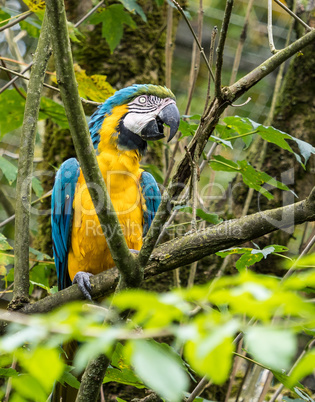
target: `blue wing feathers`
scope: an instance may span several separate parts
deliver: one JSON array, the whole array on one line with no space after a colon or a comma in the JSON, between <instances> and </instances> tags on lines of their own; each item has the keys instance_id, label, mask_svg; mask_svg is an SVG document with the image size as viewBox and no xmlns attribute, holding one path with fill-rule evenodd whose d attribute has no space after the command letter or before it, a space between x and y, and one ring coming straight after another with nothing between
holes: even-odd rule
<instances>
[{"instance_id":1,"label":"blue wing feathers","mask_svg":"<svg viewBox=\"0 0 315 402\"><path fill-rule=\"evenodd\" d=\"M161 194L159 189L157 183L154 178L150 173L146 172L142 172L140 180L140 184L142 192L145 202L145 207L143 211L143 237L147 234L161 201Z\"/></svg>"},{"instance_id":2,"label":"blue wing feathers","mask_svg":"<svg viewBox=\"0 0 315 402\"><path fill-rule=\"evenodd\" d=\"M80 172L79 162L75 158L71 158L63 163L57 173L52 195L52 211L51 215L53 247L53 251L57 273L59 291L60 290L71 285L71 281L68 272L68 259L69 243L71 235L73 212L72 206L75 192L76 185Z\"/></svg>"}]
</instances>

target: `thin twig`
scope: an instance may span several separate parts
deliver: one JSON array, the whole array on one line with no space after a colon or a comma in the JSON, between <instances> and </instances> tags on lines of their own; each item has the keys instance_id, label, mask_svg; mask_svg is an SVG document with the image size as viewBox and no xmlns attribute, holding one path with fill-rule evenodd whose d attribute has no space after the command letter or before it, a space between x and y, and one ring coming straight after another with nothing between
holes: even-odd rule
<instances>
[{"instance_id":1,"label":"thin twig","mask_svg":"<svg viewBox=\"0 0 315 402\"><path fill-rule=\"evenodd\" d=\"M5 155L12 159L17 160L19 159L19 154L11 152L5 149L1 148L0 149L0 156ZM35 163L39 163L43 161L43 158L39 157L38 158L34 158L33 162Z\"/></svg>"},{"instance_id":2,"label":"thin twig","mask_svg":"<svg viewBox=\"0 0 315 402\"><path fill-rule=\"evenodd\" d=\"M76 28L80 25L94 13L98 8L102 6L105 2L104 0L103 0L99 3L93 8L84 16L73 26Z\"/></svg>"},{"instance_id":3,"label":"thin twig","mask_svg":"<svg viewBox=\"0 0 315 402\"><path fill-rule=\"evenodd\" d=\"M291 10L280 1L278 0L273 0L289 14L298 22L304 26L304 27L307 31L311 31L315 28L313 28L308 25L300 18Z\"/></svg>"},{"instance_id":4,"label":"thin twig","mask_svg":"<svg viewBox=\"0 0 315 402\"><path fill-rule=\"evenodd\" d=\"M156 245L159 244L165 233L167 229L170 225L177 214L179 210L173 210L169 218L165 224L164 225L159 235L157 240ZM199 168L200 173L201 173L207 164L211 157L215 149L216 149L217 143L214 143L207 154L205 160L203 160ZM188 196L189 192L189 187L187 187L182 197L181 198L180 202L185 199Z\"/></svg>"},{"instance_id":5,"label":"thin twig","mask_svg":"<svg viewBox=\"0 0 315 402\"><path fill-rule=\"evenodd\" d=\"M221 30L219 40L217 51L216 67L215 76L215 97L220 99L222 95L221 92L221 78L223 62L223 55L225 43L227 35L227 32L231 16L234 0L227 0Z\"/></svg>"},{"instance_id":6,"label":"thin twig","mask_svg":"<svg viewBox=\"0 0 315 402\"><path fill-rule=\"evenodd\" d=\"M25 69L23 69L22 73L17 73L12 70L7 69L1 66L0 65L0 69L5 70L3 71L8 71L16 76L3 86L0 90L0 94L2 93L13 84L17 81L20 76L28 80L28 77L25 77L23 74L29 70L32 67L33 63L32 61Z\"/></svg>"},{"instance_id":7,"label":"thin twig","mask_svg":"<svg viewBox=\"0 0 315 402\"><path fill-rule=\"evenodd\" d=\"M216 38L218 31L217 25L212 29L210 46L209 55L209 64L211 67L212 69L213 63L214 53ZM208 78L208 84L207 89L206 100L203 115L205 115L210 102L211 96L210 97L211 81L211 77L209 73Z\"/></svg>"},{"instance_id":8,"label":"thin twig","mask_svg":"<svg viewBox=\"0 0 315 402\"><path fill-rule=\"evenodd\" d=\"M11 27L16 25L17 24L21 21L25 19L33 13L32 11L28 11L22 14L13 21L1 27L0 28L0 32L1 32Z\"/></svg>"},{"instance_id":9,"label":"thin twig","mask_svg":"<svg viewBox=\"0 0 315 402\"><path fill-rule=\"evenodd\" d=\"M272 54L275 54L277 51L274 44L272 28L272 0L268 0L268 21L267 26L268 38L270 50Z\"/></svg>"},{"instance_id":10,"label":"thin twig","mask_svg":"<svg viewBox=\"0 0 315 402\"><path fill-rule=\"evenodd\" d=\"M232 107L242 107L249 103L250 102L252 98L251 97L247 97L249 98L244 102L241 104L235 105L237 104L231 104Z\"/></svg>"},{"instance_id":11,"label":"thin twig","mask_svg":"<svg viewBox=\"0 0 315 402\"><path fill-rule=\"evenodd\" d=\"M172 0L173 3L179 11L183 17L189 28L196 42L202 56L206 64L210 74L213 80L214 80L214 75L210 66L208 60L200 43L191 25L182 8L178 3L176 0Z\"/></svg>"},{"instance_id":12,"label":"thin twig","mask_svg":"<svg viewBox=\"0 0 315 402\"><path fill-rule=\"evenodd\" d=\"M26 99L26 95L20 90L20 87L19 89L14 81L12 84L17 92L19 93L21 97L23 97L24 101ZM12 78L11 73L8 71L6 71L9 79L11 82ZM5 64L4 60L1 60L2 67L6 68L6 64Z\"/></svg>"},{"instance_id":13,"label":"thin twig","mask_svg":"<svg viewBox=\"0 0 315 402\"><path fill-rule=\"evenodd\" d=\"M22 74L27 71L30 68L26 68L22 73L19 73L13 70L0 66L0 69L15 75L16 77L9 82L3 87L1 88L0 93L0 94L12 84L19 78L22 78L26 80L30 80L28 79L30 78ZM83 103L99 106L101 103L88 100L84 99L85 98L80 98ZM45 83L44 82L43 86L50 89L60 93L60 89ZM30 66L31 65L27 66L30 67Z\"/></svg>"},{"instance_id":14,"label":"thin twig","mask_svg":"<svg viewBox=\"0 0 315 402\"><path fill-rule=\"evenodd\" d=\"M315 243L315 234L310 240L302 252L291 267L286 273L283 278L283 280L286 279L294 273L292 272L294 272L299 260L307 254L311 249Z\"/></svg>"},{"instance_id":15,"label":"thin twig","mask_svg":"<svg viewBox=\"0 0 315 402\"><path fill-rule=\"evenodd\" d=\"M29 265L28 258L24 258L29 255L29 218L30 212L31 182L30 178L33 170L33 162L35 139L40 102L41 91L47 65L51 53L50 48L50 35L47 18L45 13L40 37L38 43L34 59L34 66L31 72L28 95L26 100L20 146L20 156L18 166L18 171L16 189L16 202L15 243L14 247L15 251L14 292L13 302L17 300L24 302L28 300L29 288Z\"/></svg>"},{"instance_id":16,"label":"thin twig","mask_svg":"<svg viewBox=\"0 0 315 402\"><path fill-rule=\"evenodd\" d=\"M289 375L291 374L293 370L304 356L307 352L309 350L315 345L315 340L313 337L313 339L309 341L299 356L290 370L288 374ZM275 402L277 398L280 394L285 385L281 384L277 389L270 400L270 402Z\"/></svg>"},{"instance_id":17,"label":"thin twig","mask_svg":"<svg viewBox=\"0 0 315 402\"><path fill-rule=\"evenodd\" d=\"M31 201L31 205L34 205L46 198L51 196L52 192L52 190L51 190L45 194L41 197L37 199L32 202ZM0 228L11 222L15 219L15 214L5 220L0 223Z\"/></svg>"},{"instance_id":18,"label":"thin twig","mask_svg":"<svg viewBox=\"0 0 315 402\"><path fill-rule=\"evenodd\" d=\"M244 23L238 44L234 59L231 76L229 85L232 85L235 81L239 68L241 57L243 51L244 45L246 39L247 33L248 24L251 10L253 5L254 0L249 0L247 7Z\"/></svg>"}]
</instances>

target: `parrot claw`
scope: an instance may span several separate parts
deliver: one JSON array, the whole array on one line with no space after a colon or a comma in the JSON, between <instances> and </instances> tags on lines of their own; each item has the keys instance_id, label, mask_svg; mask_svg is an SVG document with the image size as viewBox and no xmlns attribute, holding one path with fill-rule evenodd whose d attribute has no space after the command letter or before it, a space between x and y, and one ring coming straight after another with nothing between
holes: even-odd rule
<instances>
[{"instance_id":1,"label":"parrot claw","mask_svg":"<svg viewBox=\"0 0 315 402\"><path fill-rule=\"evenodd\" d=\"M92 301L92 298L90 293L91 289L90 277L94 275L93 274L86 272L82 271L78 271L74 277L72 284L77 284L81 292L82 292L86 299Z\"/></svg>"},{"instance_id":2,"label":"parrot claw","mask_svg":"<svg viewBox=\"0 0 315 402\"><path fill-rule=\"evenodd\" d=\"M130 252L137 255L139 254L139 250L131 249L129 249Z\"/></svg>"}]
</instances>

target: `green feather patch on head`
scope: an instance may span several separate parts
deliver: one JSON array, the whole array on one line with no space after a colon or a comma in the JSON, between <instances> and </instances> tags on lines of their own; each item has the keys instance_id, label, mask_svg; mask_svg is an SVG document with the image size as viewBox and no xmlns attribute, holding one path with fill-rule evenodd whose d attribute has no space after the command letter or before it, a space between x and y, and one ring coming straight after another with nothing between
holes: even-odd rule
<instances>
[{"instance_id":1,"label":"green feather patch on head","mask_svg":"<svg viewBox=\"0 0 315 402\"><path fill-rule=\"evenodd\" d=\"M138 85L138 90L134 92L132 98L134 98L141 95L151 95L156 96L163 99L164 98L171 98L175 100L175 96L172 92L171 90L164 86L155 85L149 84L145 84L143 85Z\"/></svg>"}]
</instances>

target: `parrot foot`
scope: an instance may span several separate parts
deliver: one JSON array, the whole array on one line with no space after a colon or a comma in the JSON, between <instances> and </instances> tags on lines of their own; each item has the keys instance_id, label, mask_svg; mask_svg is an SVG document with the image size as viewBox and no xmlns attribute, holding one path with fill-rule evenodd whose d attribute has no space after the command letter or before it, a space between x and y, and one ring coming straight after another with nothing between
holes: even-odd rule
<instances>
[{"instance_id":1,"label":"parrot foot","mask_svg":"<svg viewBox=\"0 0 315 402\"><path fill-rule=\"evenodd\" d=\"M82 292L86 299L92 301L92 298L90 292L91 290L90 277L95 275L90 273L82 271L78 271L74 277L72 284L77 284L81 292Z\"/></svg>"},{"instance_id":2,"label":"parrot foot","mask_svg":"<svg viewBox=\"0 0 315 402\"><path fill-rule=\"evenodd\" d=\"M134 254L138 255L140 251L138 250L133 249L129 249L130 252Z\"/></svg>"}]
</instances>

